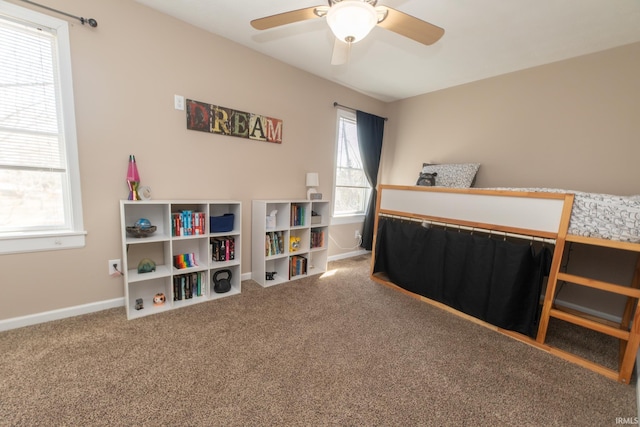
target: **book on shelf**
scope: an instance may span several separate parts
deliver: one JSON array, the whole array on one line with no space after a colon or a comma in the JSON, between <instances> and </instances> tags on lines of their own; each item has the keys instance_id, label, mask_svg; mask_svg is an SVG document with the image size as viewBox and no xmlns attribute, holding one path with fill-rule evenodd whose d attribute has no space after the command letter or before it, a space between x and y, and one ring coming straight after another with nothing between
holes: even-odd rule
<instances>
[{"instance_id":1,"label":"book on shelf","mask_svg":"<svg viewBox=\"0 0 640 427\"><path fill-rule=\"evenodd\" d=\"M305 206L297 204L291 204L291 217L290 226L305 226Z\"/></svg>"},{"instance_id":2,"label":"book on shelf","mask_svg":"<svg viewBox=\"0 0 640 427\"><path fill-rule=\"evenodd\" d=\"M265 256L269 256L281 254L285 253L284 244L284 240L282 230L277 232L267 232L265 236Z\"/></svg>"},{"instance_id":3,"label":"book on shelf","mask_svg":"<svg viewBox=\"0 0 640 427\"><path fill-rule=\"evenodd\" d=\"M234 237L228 236L223 237L210 238L211 245L212 255L212 260L220 262L223 261L229 261L235 259L235 241Z\"/></svg>"},{"instance_id":4,"label":"book on shelf","mask_svg":"<svg viewBox=\"0 0 640 427\"><path fill-rule=\"evenodd\" d=\"M191 299L193 296L192 288L191 275L188 275L184 277L184 289L183 287L184 294L184 298L187 299Z\"/></svg>"},{"instance_id":5,"label":"book on shelf","mask_svg":"<svg viewBox=\"0 0 640 427\"><path fill-rule=\"evenodd\" d=\"M206 220L205 212L199 212L191 210L179 210L181 211L172 213L172 236L178 237L182 236L203 235L205 234Z\"/></svg>"},{"instance_id":6,"label":"book on shelf","mask_svg":"<svg viewBox=\"0 0 640 427\"><path fill-rule=\"evenodd\" d=\"M299 255L295 255L290 257L289 264L289 276L290 280L293 277L306 274L307 272L307 259L303 256Z\"/></svg>"},{"instance_id":7,"label":"book on shelf","mask_svg":"<svg viewBox=\"0 0 640 427\"><path fill-rule=\"evenodd\" d=\"M311 239L311 248L321 248L325 246L325 231L322 229L311 229L310 235Z\"/></svg>"},{"instance_id":8,"label":"book on shelf","mask_svg":"<svg viewBox=\"0 0 640 427\"><path fill-rule=\"evenodd\" d=\"M173 276L173 301L179 301L199 297L204 295L204 290L203 286L205 282L205 272L196 272L192 273Z\"/></svg>"}]
</instances>

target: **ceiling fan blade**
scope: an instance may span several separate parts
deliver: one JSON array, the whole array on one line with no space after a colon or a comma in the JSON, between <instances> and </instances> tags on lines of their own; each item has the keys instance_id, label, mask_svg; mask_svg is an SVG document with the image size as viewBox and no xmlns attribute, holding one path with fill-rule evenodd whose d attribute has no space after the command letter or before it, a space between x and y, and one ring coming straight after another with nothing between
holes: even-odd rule
<instances>
[{"instance_id":1,"label":"ceiling fan blade","mask_svg":"<svg viewBox=\"0 0 640 427\"><path fill-rule=\"evenodd\" d=\"M337 38L335 38L334 46L331 61L331 65L343 65L347 63L349 59L351 45L347 43L343 42Z\"/></svg>"},{"instance_id":2,"label":"ceiling fan blade","mask_svg":"<svg viewBox=\"0 0 640 427\"><path fill-rule=\"evenodd\" d=\"M250 21L253 28L260 30L264 30L296 22L317 18L319 17L314 11L320 6L316 6L282 13L257 19Z\"/></svg>"},{"instance_id":3,"label":"ceiling fan blade","mask_svg":"<svg viewBox=\"0 0 640 427\"><path fill-rule=\"evenodd\" d=\"M377 24L378 26L412 39L426 45L431 45L440 39L444 33L444 29L389 7L384 6L388 11L386 18Z\"/></svg>"}]
</instances>

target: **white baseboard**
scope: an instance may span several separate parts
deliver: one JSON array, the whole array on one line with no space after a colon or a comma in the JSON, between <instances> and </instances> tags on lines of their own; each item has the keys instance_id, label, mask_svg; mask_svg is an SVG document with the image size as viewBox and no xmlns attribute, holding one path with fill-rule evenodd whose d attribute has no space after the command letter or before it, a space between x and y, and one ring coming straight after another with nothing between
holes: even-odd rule
<instances>
[{"instance_id":1,"label":"white baseboard","mask_svg":"<svg viewBox=\"0 0 640 427\"><path fill-rule=\"evenodd\" d=\"M599 318L608 320L612 322L619 323L623 320L621 317L585 307L569 302L556 298L557 299L553 302L557 305L576 310Z\"/></svg>"},{"instance_id":2,"label":"white baseboard","mask_svg":"<svg viewBox=\"0 0 640 427\"><path fill-rule=\"evenodd\" d=\"M335 255L328 257L328 261L335 261L337 260L349 258L370 253L371 252L364 249L360 249L360 250Z\"/></svg>"},{"instance_id":3,"label":"white baseboard","mask_svg":"<svg viewBox=\"0 0 640 427\"><path fill-rule=\"evenodd\" d=\"M4 331L51 321L95 312L117 307L124 306L124 298L118 298L114 299L92 303L55 310L24 316L0 320L0 331Z\"/></svg>"}]
</instances>

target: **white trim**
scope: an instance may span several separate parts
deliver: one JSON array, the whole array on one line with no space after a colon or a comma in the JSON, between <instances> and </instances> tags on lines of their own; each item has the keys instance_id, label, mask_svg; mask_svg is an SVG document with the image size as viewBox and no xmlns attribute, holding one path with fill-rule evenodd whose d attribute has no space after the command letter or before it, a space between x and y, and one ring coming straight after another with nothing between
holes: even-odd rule
<instances>
[{"instance_id":1,"label":"white trim","mask_svg":"<svg viewBox=\"0 0 640 427\"><path fill-rule=\"evenodd\" d=\"M620 323L623 319L621 317L610 314L597 310L592 309L569 302L556 298L554 302L556 305L561 306L572 309L603 319L616 323Z\"/></svg>"},{"instance_id":2,"label":"white trim","mask_svg":"<svg viewBox=\"0 0 640 427\"><path fill-rule=\"evenodd\" d=\"M328 257L328 261L334 261L349 258L371 253L372 252L362 249L360 250L354 251L346 253L339 254Z\"/></svg>"},{"instance_id":3,"label":"white trim","mask_svg":"<svg viewBox=\"0 0 640 427\"><path fill-rule=\"evenodd\" d=\"M330 225L339 225L357 223L363 223L365 219L365 214L359 214L357 215L352 215L336 216L332 216Z\"/></svg>"},{"instance_id":4,"label":"white trim","mask_svg":"<svg viewBox=\"0 0 640 427\"><path fill-rule=\"evenodd\" d=\"M4 331L66 318L100 311L112 308L120 307L124 307L124 297L110 300L101 301L87 304L60 309L24 316L0 320L0 331Z\"/></svg>"},{"instance_id":5,"label":"white trim","mask_svg":"<svg viewBox=\"0 0 640 427\"><path fill-rule=\"evenodd\" d=\"M21 236L15 235L8 237L0 237L0 255L5 254L9 254L30 252L56 250L78 248L84 247L86 232L80 232L76 233L70 232L63 233L27 234Z\"/></svg>"}]
</instances>

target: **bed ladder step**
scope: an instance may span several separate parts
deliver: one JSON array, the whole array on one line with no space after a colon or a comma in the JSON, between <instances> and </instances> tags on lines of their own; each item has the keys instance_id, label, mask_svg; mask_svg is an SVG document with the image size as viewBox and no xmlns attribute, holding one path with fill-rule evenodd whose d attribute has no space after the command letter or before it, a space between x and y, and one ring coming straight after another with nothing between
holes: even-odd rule
<instances>
[{"instance_id":1,"label":"bed ladder step","mask_svg":"<svg viewBox=\"0 0 640 427\"><path fill-rule=\"evenodd\" d=\"M549 318L555 318L561 320L614 337L619 339L620 344L617 377L617 381L628 384L632 375L638 349L640 345L640 254L637 259L634 276L630 286L624 286L567 273L559 272L559 264L552 265L552 271L550 275L539 328L536 341L544 346ZM613 325L605 320L577 311L570 312L557 308L553 302L559 280L624 296L628 299L620 323ZM640 245L629 243L567 235L564 242L560 242L560 249L554 256L563 254L565 242L569 242L640 252ZM588 362L583 360L579 363L593 370L607 372L606 368L600 367L594 362ZM579 360L580 358L565 351L553 348L554 352L569 360Z\"/></svg>"},{"instance_id":2,"label":"bed ladder step","mask_svg":"<svg viewBox=\"0 0 640 427\"><path fill-rule=\"evenodd\" d=\"M624 242L620 241L603 239L591 237L578 236L574 235L567 235L565 241L570 242L579 243L594 246L598 246L611 248L625 250L635 252L640 252L640 245L637 243Z\"/></svg>"},{"instance_id":3,"label":"bed ladder step","mask_svg":"<svg viewBox=\"0 0 640 427\"><path fill-rule=\"evenodd\" d=\"M640 298L640 289L632 288L628 286L624 286L607 282L600 281L576 275L564 273L558 273L558 280L576 284L622 295L634 298Z\"/></svg>"},{"instance_id":4,"label":"bed ladder step","mask_svg":"<svg viewBox=\"0 0 640 427\"><path fill-rule=\"evenodd\" d=\"M609 335L622 340L628 341L630 335L629 331L607 325L597 321L586 318L576 314L572 314L558 309L552 308L549 316L586 328Z\"/></svg>"}]
</instances>

